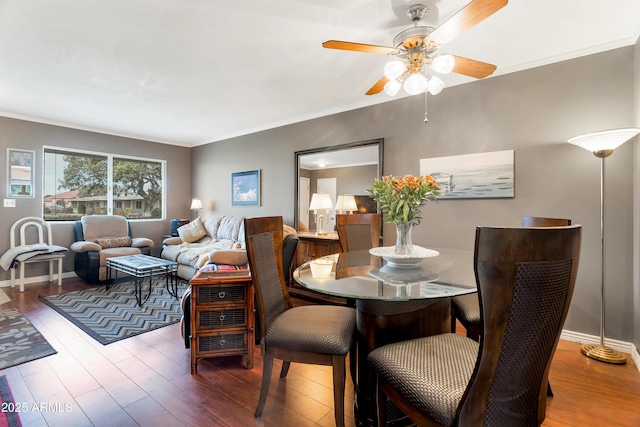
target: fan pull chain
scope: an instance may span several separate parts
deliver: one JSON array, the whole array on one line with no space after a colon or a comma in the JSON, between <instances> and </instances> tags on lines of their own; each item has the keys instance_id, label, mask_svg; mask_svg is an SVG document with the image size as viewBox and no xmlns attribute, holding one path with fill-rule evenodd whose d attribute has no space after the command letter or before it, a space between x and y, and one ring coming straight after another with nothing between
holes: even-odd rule
<instances>
[{"instance_id":1,"label":"fan pull chain","mask_svg":"<svg viewBox=\"0 0 640 427\"><path fill-rule=\"evenodd\" d=\"M424 93L424 123L426 124L428 123L427 110L427 97L428 95L426 91Z\"/></svg>"}]
</instances>

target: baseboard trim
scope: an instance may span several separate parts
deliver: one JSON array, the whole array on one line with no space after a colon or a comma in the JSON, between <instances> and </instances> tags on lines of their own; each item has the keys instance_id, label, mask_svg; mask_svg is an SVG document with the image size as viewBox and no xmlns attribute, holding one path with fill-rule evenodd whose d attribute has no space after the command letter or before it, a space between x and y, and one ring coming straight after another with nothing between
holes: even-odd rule
<instances>
[{"instance_id":1,"label":"baseboard trim","mask_svg":"<svg viewBox=\"0 0 640 427\"><path fill-rule=\"evenodd\" d=\"M40 283L49 281L49 274L41 276L25 277L24 282L25 285L32 283ZM61 275L63 279L70 278L74 278L78 277L75 272L71 271L72 272L65 272ZM7 287L11 287L11 279L0 281L0 288ZM19 278L16 276L16 287L18 287ZM57 281L57 274L54 274L54 281Z\"/></svg>"},{"instance_id":2,"label":"baseboard trim","mask_svg":"<svg viewBox=\"0 0 640 427\"><path fill-rule=\"evenodd\" d=\"M607 347L609 347L613 349L630 355L633 362L638 370L640 371L640 356L636 347L633 343L610 339L606 339L605 343ZM564 330L561 333L560 339L572 342L575 342L583 344L600 344L600 337L582 333Z\"/></svg>"}]
</instances>

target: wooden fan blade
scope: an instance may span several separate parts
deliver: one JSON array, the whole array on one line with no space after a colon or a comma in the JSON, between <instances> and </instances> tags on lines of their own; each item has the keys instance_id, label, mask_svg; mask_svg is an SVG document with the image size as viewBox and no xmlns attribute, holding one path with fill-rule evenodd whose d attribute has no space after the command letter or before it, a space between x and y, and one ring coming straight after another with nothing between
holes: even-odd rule
<instances>
[{"instance_id":1,"label":"wooden fan blade","mask_svg":"<svg viewBox=\"0 0 640 427\"><path fill-rule=\"evenodd\" d=\"M379 54L394 54L395 50L394 48L390 47L381 46L365 44L334 40L330 40L323 43L322 45L324 48L344 50L361 52Z\"/></svg>"},{"instance_id":2,"label":"wooden fan blade","mask_svg":"<svg viewBox=\"0 0 640 427\"><path fill-rule=\"evenodd\" d=\"M439 46L444 45L479 23L507 5L508 0L473 0L462 9L427 36Z\"/></svg>"},{"instance_id":3,"label":"wooden fan blade","mask_svg":"<svg viewBox=\"0 0 640 427\"><path fill-rule=\"evenodd\" d=\"M366 95L374 95L379 93L383 91L386 84L389 80L388 78L383 76L380 80L373 85L366 93Z\"/></svg>"},{"instance_id":4,"label":"wooden fan blade","mask_svg":"<svg viewBox=\"0 0 640 427\"><path fill-rule=\"evenodd\" d=\"M498 68L494 65L458 56L454 56L455 60L455 65L452 71L456 73L461 74L479 79L485 78L490 75Z\"/></svg>"}]
</instances>

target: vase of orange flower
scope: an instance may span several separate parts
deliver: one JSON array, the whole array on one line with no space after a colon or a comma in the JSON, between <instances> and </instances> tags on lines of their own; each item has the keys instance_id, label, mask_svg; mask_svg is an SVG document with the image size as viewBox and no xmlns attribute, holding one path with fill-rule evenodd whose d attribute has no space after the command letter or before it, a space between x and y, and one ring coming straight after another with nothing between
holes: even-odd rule
<instances>
[{"instance_id":1,"label":"vase of orange flower","mask_svg":"<svg viewBox=\"0 0 640 427\"><path fill-rule=\"evenodd\" d=\"M386 176L379 180L374 180L374 186L366 191L375 201L379 202L384 221L395 224L397 235L395 249L395 253L399 255L407 255L413 253L413 246L411 237L412 227L419 224L422 219L421 208L424 204L430 201L435 201L440 194L440 189L434 178L429 175L418 176L408 175L400 177Z\"/></svg>"}]
</instances>

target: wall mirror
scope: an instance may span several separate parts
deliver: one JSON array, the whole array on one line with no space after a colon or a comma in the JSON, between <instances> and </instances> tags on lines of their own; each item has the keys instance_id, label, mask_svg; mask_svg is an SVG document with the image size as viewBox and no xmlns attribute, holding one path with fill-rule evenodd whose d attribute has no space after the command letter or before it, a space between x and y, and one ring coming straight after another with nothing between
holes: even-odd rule
<instances>
[{"instance_id":1,"label":"wall mirror","mask_svg":"<svg viewBox=\"0 0 640 427\"><path fill-rule=\"evenodd\" d=\"M330 194L334 208L339 195L353 195L356 201L357 212L378 212L377 205L367 194L366 189L373 185L373 180L381 178L383 169L383 139L375 139L328 147L299 151L295 153L295 166L296 176L294 212L295 227L299 231L316 230L313 211L308 210L314 193L326 193ZM335 223L335 210L331 210L327 221L324 225L324 230L333 231Z\"/></svg>"}]
</instances>

